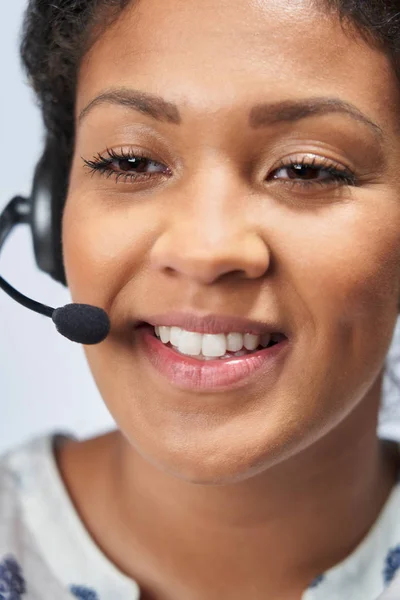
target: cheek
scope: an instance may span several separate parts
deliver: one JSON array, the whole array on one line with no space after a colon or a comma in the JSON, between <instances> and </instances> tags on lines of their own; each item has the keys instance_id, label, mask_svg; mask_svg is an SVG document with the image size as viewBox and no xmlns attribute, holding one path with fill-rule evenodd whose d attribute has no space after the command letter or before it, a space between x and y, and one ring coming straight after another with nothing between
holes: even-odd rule
<instances>
[{"instance_id":1,"label":"cheek","mask_svg":"<svg viewBox=\"0 0 400 600\"><path fill-rule=\"evenodd\" d=\"M302 228L301 220L286 235L291 241L291 249L284 253L285 261L282 267L285 271L284 277L290 282L291 307L294 312L299 339L297 359L298 370L302 369L306 380L313 385L319 405L314 406L315 411L324 408L321 392L328 398L336 395L342 404L341 410L346 411L366 393L381 370L391 341L399 309L400 285L400 212L397 199L380 198L381 208L369 198L361 198L357 202L331 211L327 218L315 217L315 221L308 216ZM304 362L304 353L308 359Z\"/></svg>"},{"instance_id":2,"label":"cheek","mask_svg":"<svg viewBox=\"0 0 400 600\"><path fill-rule=\"evenodd\" d=\"M358 211L350 206L337 223L334 219L326 223L322 222L313 230L313 234L307 242L293 240L293 247L296 251L291 260L291 271L296 287L316 322L329 327L330 323L351 327L355 324L364 325L366 332L393 320L399 303L400 285L400 225L399 210L387 211L379 210L376 204L368 211Z\"/></svg>"},{"instance_id":3,"label":"cheek","mask_svg":"<svg viewBox=\"0 0 400 600\"><path fill-rule=\"evenodd\" d=\"M79 302L93 303L101 306L107 310L115 297L129 280L133 277L137 278L145 267L143 263L151 242L151 227L144 225L153 222L152 215L138 207L133 208L126 199L125 203L120 202L117 207L105 205L91 195L77 197L70 196L66 204L63 220L63 247L65 268L69 287L74 301Z\"/></svg>"}]
</instances>

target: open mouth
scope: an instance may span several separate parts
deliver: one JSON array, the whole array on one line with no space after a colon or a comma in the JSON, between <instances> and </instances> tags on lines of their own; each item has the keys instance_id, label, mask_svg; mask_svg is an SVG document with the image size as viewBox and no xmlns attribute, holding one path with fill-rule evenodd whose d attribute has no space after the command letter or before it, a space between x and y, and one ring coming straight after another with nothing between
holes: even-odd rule
<instances>
[{"instance_id":1,"label":"open mouth","mask_svg":"<svg viewBox=\"0 0 400 600\"><path fill-rule=\"evenodd\" d=\"M253 354L269 349L287 339L285 335L280 333L275 333L259 335L237 333L221 334L208 334L204 335L199 333L186 331L176 327L155 327L146 323L141 324L150 330L154 338L155 337L165 346L171 349L181 355L206 361L231 359Z\"/></svg>"},{"instance_id":2,"label":"open mouth","mask_svg":"<svg viewBox=\"0 0 400 600\"><path fill-rule=\"evenodd\" d=\"M139 327L137 342L148 362L154 370L176 387L187 390L195 390L209 393L213 391L227 391L246 385L257 372L263 371L266 379L273 380L281 369L290 348L288 337L281 333L264 334L260 336L245 333L211 334L204 334L175 327L157 326L142 323Z\"/></svg>"}]
</instances>

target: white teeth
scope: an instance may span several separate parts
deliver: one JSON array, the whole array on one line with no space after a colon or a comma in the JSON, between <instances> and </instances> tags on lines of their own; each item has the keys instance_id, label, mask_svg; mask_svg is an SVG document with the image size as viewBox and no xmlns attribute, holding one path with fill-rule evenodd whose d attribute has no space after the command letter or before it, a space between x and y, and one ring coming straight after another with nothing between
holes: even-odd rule
<instances>
[{"instance_id":1,"label":"white teeth","mask_svg":"<svg viewBox=\"0 0 400 600\"><path fill-rule=\"evenodd\" d=\"M247 334L247 332L244 336L244 346L247 350L252 351L254 351L260 344L260 337L259 335Z\"/></svg>"},{"instance_id":2,"label":"white teeth","mask_svg":"<svg viewBox=\"0 0 400 600\"><path fill-rule=\"evenodd\" d=\"M161 326L159 328L159 335L161 339L161 341L165 344L169 343L170 339L171 327Z\"/></svg>"},{"instance_id":3,"label":"white teeth","mask_svg":"<svg viewBox=\"0 0 400 600\"><path fill-rule=\"evenodd\" d=\"M202 355L210 357L221 357L225 355L227 350L226 338L225 334L200 334L202 338Z\"/></svg>"},{"instance_id":4,"label":"white teeth","mask_svg":"<svg viewBox=\"0 0 400 600\"><path fill-rule=\"evenodd\" d=\"M226 335L227 341L227 350L231 352L235 352L239 351L243 348L244 342L243 338L244 338L243 334L239 333L229 333Z\"/></svg>"},{"instance_id":5,"label":"white teeth","mask_svg":"<svg viewBox=\"0 0 400 600\"><path fill-rule=\"evenodd\" d=\"M170 343L174 346L179 347L179 344L181 336L183 332L182 328L176 327L171 327L170 330Z\"/></svg>"},{"instance_id":6,"label":"white teeth","mask_svg":"<svg viewBox=\"0 0 400 600\"><path fill-rule=\"evenodd\" d=\"M189 332L183 330L180 335L179 340L178 348L179 352L192 356L197 356L201 354L202 351L203 335L195 332Z\"/></svg>"},{"instance_id":7,"label":"white teeth","mask_svg":"<svg viewBox=\"0 0 400 600\"><path fill-rule=\"evenodd\" d=\"M161 340L165 344L171 343L180 353L191 356L197 356L205 359L226 358L230 356L226 353L234 353L235 356L240 355L244 355L251 351L256 350L261 344L265 349L275 337L279 342L281 338L280 334L270 335L272 334L257 335L248 333L244 334L236 332L225 334L202 334L195 332L186 331L178 327L155 326L155 333Z\"/></svg>"}]
</instances>

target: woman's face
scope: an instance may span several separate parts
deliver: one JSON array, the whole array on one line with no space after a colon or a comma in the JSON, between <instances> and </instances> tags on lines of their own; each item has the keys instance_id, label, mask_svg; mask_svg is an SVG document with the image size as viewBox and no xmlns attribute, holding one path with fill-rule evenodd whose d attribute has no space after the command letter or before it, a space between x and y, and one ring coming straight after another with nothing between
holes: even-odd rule
<instances>
[{"instance_id":1,"label":"woman's face","mask_svg":"<svg viewBox=\"0 0 400 600\"><path fill-rule=\"evenodd\" d=\"M78 85L76 147L63 226L65 266L73 300L101 306L109 312L113 332L101 345L86 348L87 358L99 389L121 432L141 454L165 470L192 481L215 482L242 480L311 445L339 424L375 390L375 396L398 312L400 268L400 197L397 81L385 55L341 28L337 19L310 7L309 1L261 0L253 1L144 0L134 4L102 35L83 61ZM288 338L282 350L252 376L229 388L191 389L172 381L157 370L143 350L142 332L136 324L173 311L246 317L270 325ZM160 96L164 101L151 106L138 93ZM91 172L83 158L98 165L101 156L104 170ZM134 154L150 159L134 163Z\"/></svg>"}]
</instances>

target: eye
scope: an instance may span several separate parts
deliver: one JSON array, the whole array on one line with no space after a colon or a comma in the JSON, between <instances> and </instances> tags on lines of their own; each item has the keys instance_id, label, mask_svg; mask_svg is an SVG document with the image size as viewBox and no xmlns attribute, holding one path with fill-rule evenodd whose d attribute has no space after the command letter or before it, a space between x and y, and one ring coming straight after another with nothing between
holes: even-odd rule
<instances>
[{"instance_id":1,"label":"eye","mask_svg":"<svg viewBox=\"0 0 400 600\"><path fill-rule=\"evenodd\" d=\"M318 185L320 186L345 185L356 185L356 177L350 170L336 163L332 162L327 159L307 156L299 160L291 159L282 162L278 168L272 171L267 180L278 181L285 183L289 183L295 186L297 185L307 187Z\"/></svg>"},{"instance_id":2,"label":"eye","mask_svg":"<svg viewBox=\"0 0 400 600\"><path fill-rule=\"evenodd\" d=\"M144 157L131 157L133 158L114 159L109 165L113 170L126 173L127 172L143 173L148 172L157 172L158 166L156 162L151 160Z\"/></svg>"},{"instance_id":3,"label":"eye","mask_svg":"<svg viewBox=\"0 0 400 600\"><path fill-rule=\"evenodd\" d=\"M93 174L98 173L107 177L115 177L117 182L122 179L124 181L141 181L160 176L170 175L171 173L168 167L157 161L153 160L139 151L126 150L122 149L118 151L111 149L107 149L105 155L98 154L91 160L82 159Z\"/></svg>"}]
</instances>

